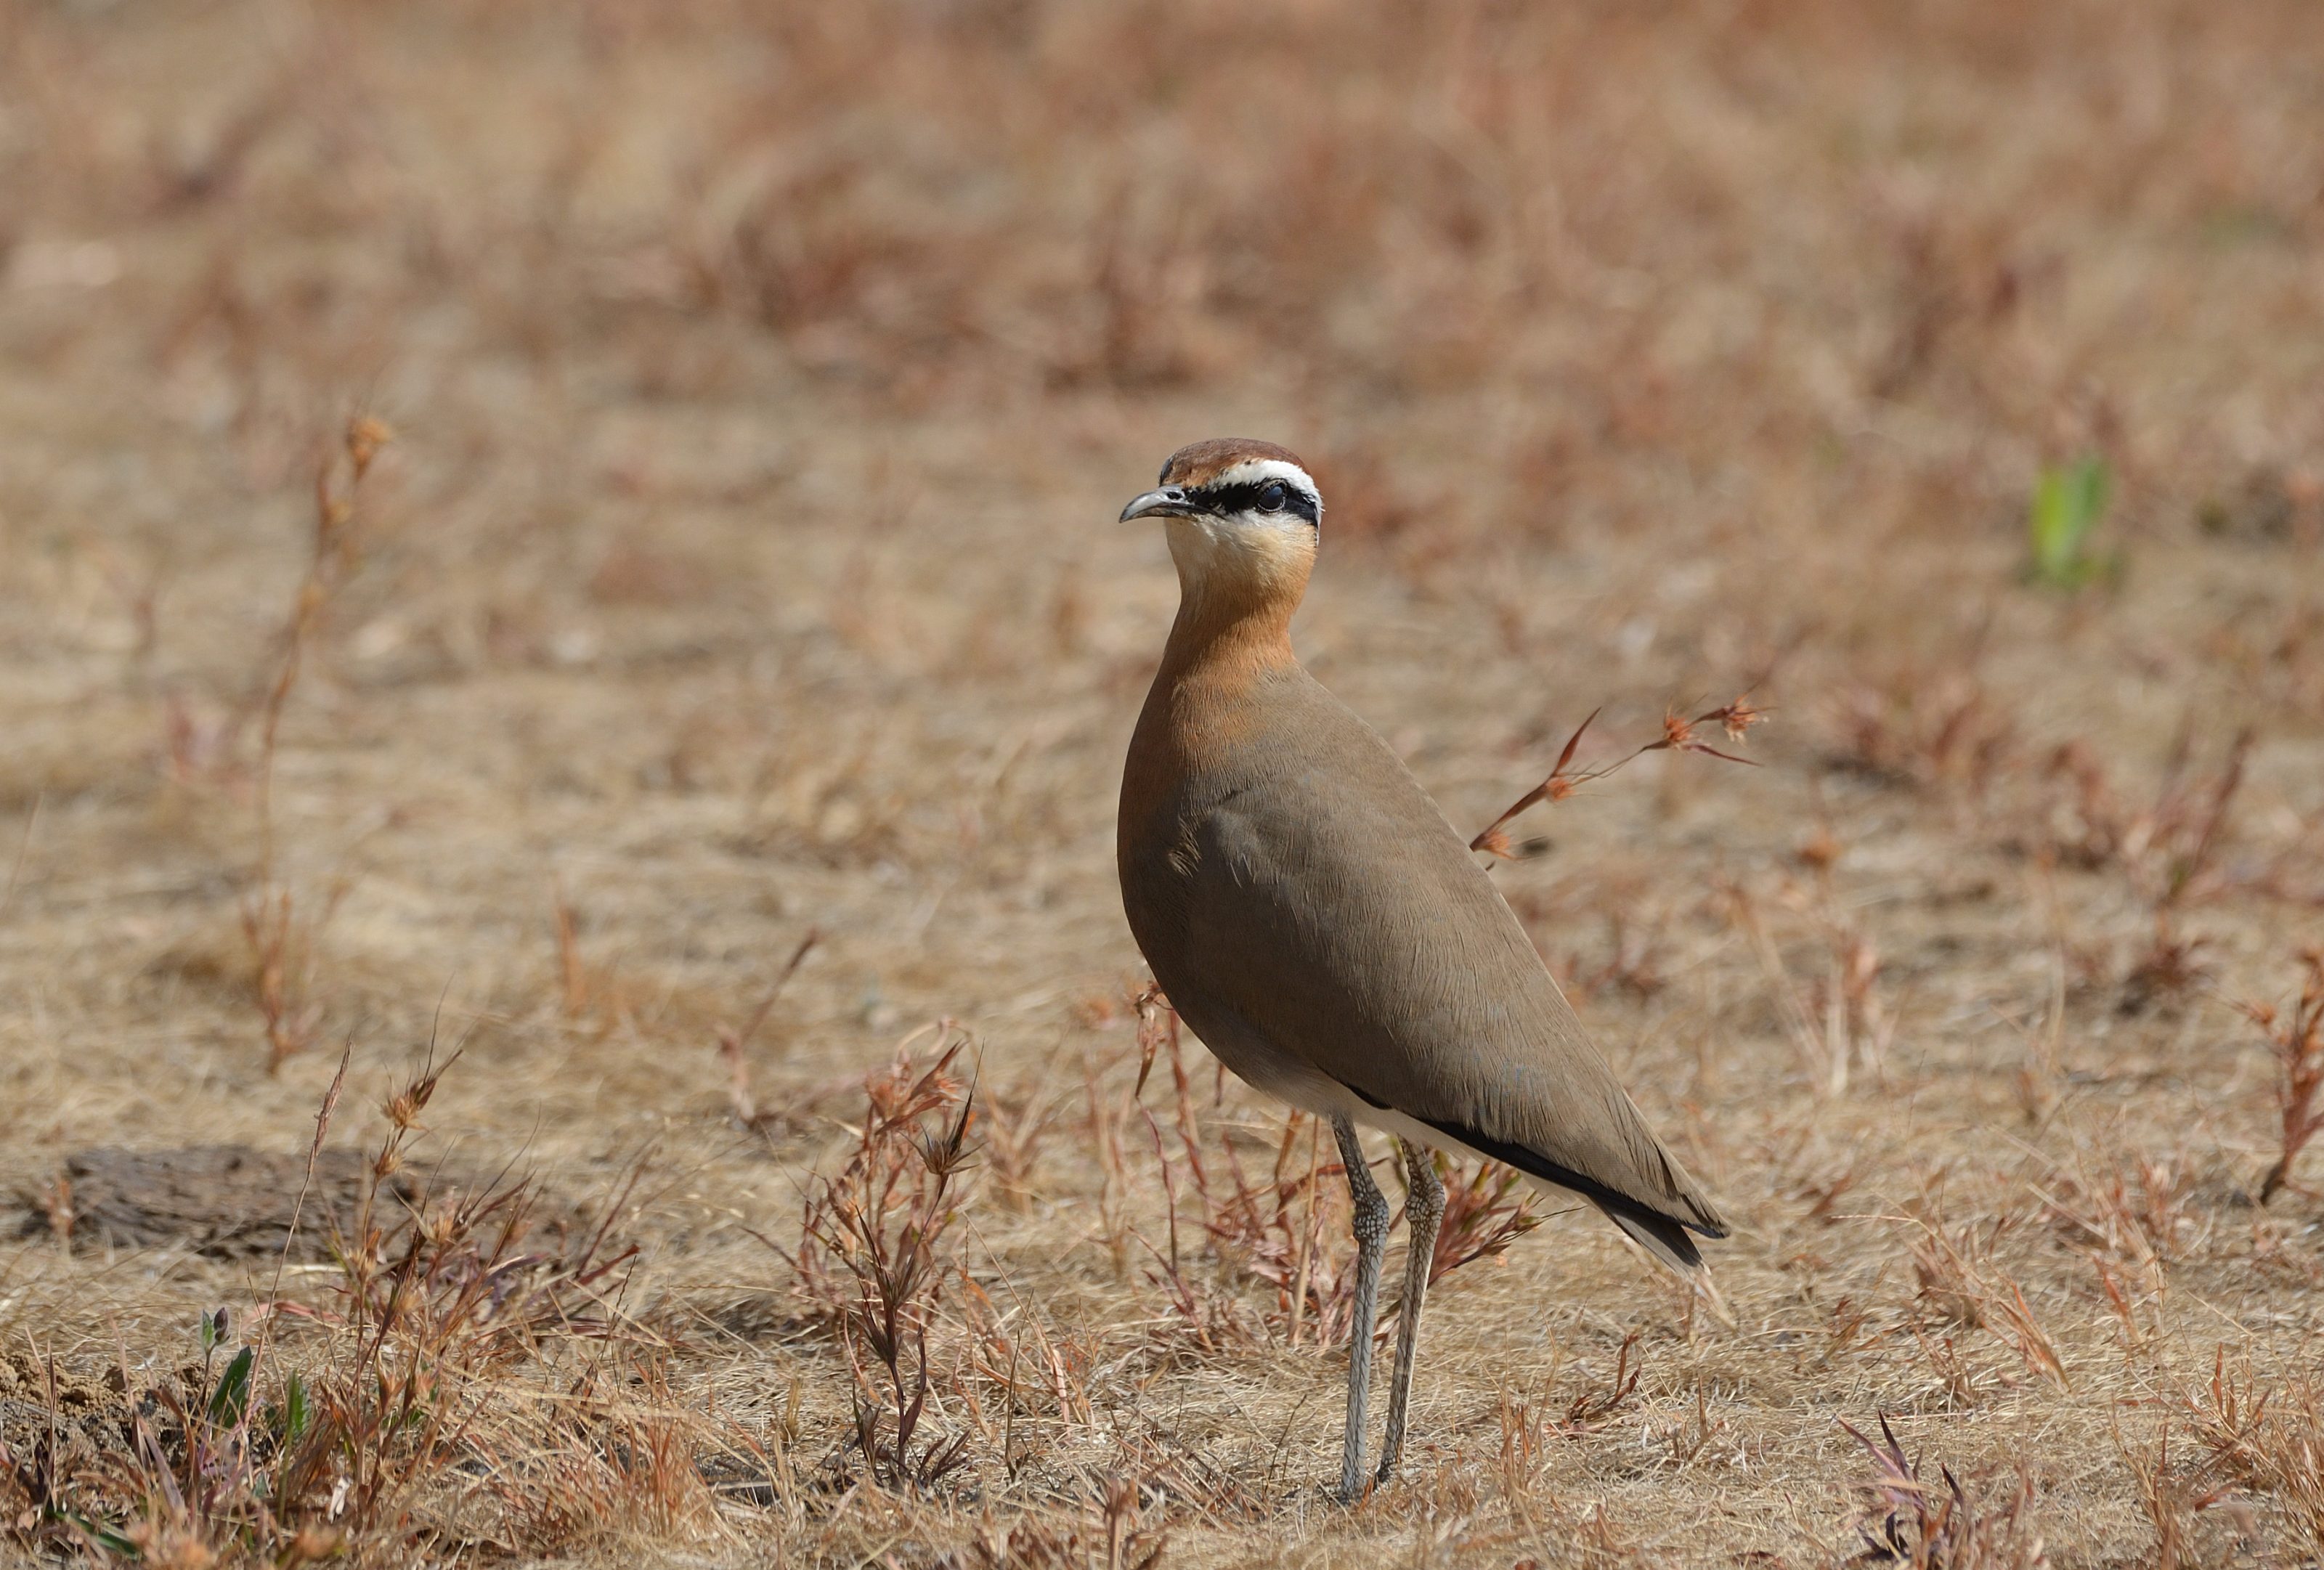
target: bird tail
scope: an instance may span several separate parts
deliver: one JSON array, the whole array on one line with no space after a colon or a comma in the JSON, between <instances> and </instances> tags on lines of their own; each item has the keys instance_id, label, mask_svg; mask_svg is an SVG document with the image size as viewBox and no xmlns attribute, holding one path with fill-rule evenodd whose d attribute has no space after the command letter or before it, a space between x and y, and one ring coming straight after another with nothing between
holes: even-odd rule
<instances>
[{"instance_id":1,"label":"bird tail","mask_svg":"<svg viewBox=\"0 0 2324 1570\"><path fill-rule=\"evenodd\" d=\"M1687 1283L1698 1295L1715 1317L1731 1328L1736 1322L1692 1237L1681 1224L1652 1214L1625 1213L1603 1206L1600 1207L1635 1243Z\"/></svg>"},{"instance_id":2,"label":"bird tail","mask_svg":"<svg viewBox=\"0 0 2324 1570\"><path fill-rule=\"evenodd\" d=\"M1637 1244L1665 1266L1683 1278L1690 1278L1702 1271L1703 1261L1699 1249L1683 1224L1656 1214L1601 1205L1601 1211Z\"/></svg>"}]
</instances>

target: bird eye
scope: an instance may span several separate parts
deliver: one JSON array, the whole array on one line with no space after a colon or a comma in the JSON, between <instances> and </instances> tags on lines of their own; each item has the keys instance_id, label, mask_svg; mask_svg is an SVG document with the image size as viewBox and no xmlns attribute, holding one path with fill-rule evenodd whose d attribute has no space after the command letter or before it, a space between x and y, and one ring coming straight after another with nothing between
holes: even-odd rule
<instances>
[{"instance_id":1,"label":"bird eye","mask_svg":"<svg viewBox=\"0 0 2324 1570\"><path fill-rule=\"evenodd\" d=\"M1278 481L1272 481L1265 485L1259 491L1257 498L1259 505L1264 511L1277 512L1284 510L1287 501L1287 492L1285 485Z\"/></svg>"}]
</instances>

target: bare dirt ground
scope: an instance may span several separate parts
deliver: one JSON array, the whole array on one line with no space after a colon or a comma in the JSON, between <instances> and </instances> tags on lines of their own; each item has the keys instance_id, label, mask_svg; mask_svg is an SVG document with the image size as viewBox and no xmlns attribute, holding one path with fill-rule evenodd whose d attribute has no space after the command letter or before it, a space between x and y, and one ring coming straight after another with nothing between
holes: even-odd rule
<instances>
[{"instance_id":1,"label":"bare dirt ground","mask_svg":"<svg viewBox=\"0 0 2324 1570\"><path fill-rule=\"evenodd\" d=\"M2265 1189L2324 1053L2295 1003L2324 915L2324 32L2306 5L1554 6L887 0L864 5L0 3L0 1540L26 1559L1000 1565L2304 1565L2324 1553L2324 1153ZM1592 767L1743 691L1773 711L1741 766L1663 752L1517 821L1497 876L1637 1097L1738 1224L1713 1257L1732 1325L1692 1304L1591 1216L1566 1214L1446 1277L1432 1300L1406 1475L1351 1510L1329 1501L1345 1359L1343 1200L1309 1128L1166 1047L1140 1087L1139 963L1119 914L1110 851L1117 763L1176 595L1159 536L1111 520L1176 445L1218 433L1271 437L1310 457L1331 510L1299 645L1469 830L1537 781L1585 715ZM2043 473L2101 463L2111 503L2076 564L2029 579L2027 509ZM899 1304L892 1378L857 1277L877 1246ZM943 1149L973 1077L964 1167Z\"/></svg>"}]
</instances>

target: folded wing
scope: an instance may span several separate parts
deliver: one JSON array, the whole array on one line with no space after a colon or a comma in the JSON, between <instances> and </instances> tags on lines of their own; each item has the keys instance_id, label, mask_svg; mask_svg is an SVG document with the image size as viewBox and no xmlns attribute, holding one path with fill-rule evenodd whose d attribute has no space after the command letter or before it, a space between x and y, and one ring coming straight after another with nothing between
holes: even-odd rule
<instances>
[{"instance_id":1,"label":"folded wing","mask_svg":"<svg viewBox=\"0 0 2324 1570\"><path fill-rule=\"evenodd\" d=\"M1687 1231L1724 1236L1717 1207L1657 1140L1584 1032L1490 879L1385 742L1302 671L1268 703L1269 730L1297 734L1255 737L1244 755L1252 778L1204 808L1186 827L1181 894L1185 959L1204 987L1281 1049L1296 1054L1376 1108L1392 1109L1457 1143L1591 1200L1664 1262L1683 1270L1701 1263Z\"/></svg>"}]
</instances>

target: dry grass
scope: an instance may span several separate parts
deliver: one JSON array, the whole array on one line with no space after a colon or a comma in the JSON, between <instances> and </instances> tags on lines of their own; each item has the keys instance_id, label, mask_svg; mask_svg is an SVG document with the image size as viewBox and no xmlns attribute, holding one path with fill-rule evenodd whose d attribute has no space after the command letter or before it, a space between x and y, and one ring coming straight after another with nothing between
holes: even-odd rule
<instances>
[{"instance_id":1,"label":"dry grass","mask_svg":"<svg viewBox=\"0 0 2324 1570\"><path fill-rule=\"evenodd\" d=\"M0 1541L29 1559L694 1562L909 1566L1409 1565L2291 1565L2322 1550L2316 979L2324 899L2324 440L2319 31L2306 5L1552 6L884 0L856 5L229 3L0 7ZM1739 1224L1715 1256L1731 1326L1648 1273L1608 1230L1464 1174L1425 1338L1407 1475L1351 1512L1328 1503L1345 1334L1345 1194L1327 1140L1215 1073L1144 992L1111 883L1114 771L1174 594L1159 540L1108 520L1176 444L1232 431L1282 439L1314 460L1332 510L1302 647L1472 833L1556 762L1532 816L1486 830L1497 877L1644 1104ZM176 1173L235 1152L316 1174L300 1227L337 1248L225 1249L250 1187L75 1194L123 1146ZM1748 767L1614 745L1740 691L1771 712ZM2031 499L2065 473L2102 475L2112 501L2077 555L2028 572Z\"/></svg>"}]
</instances>

